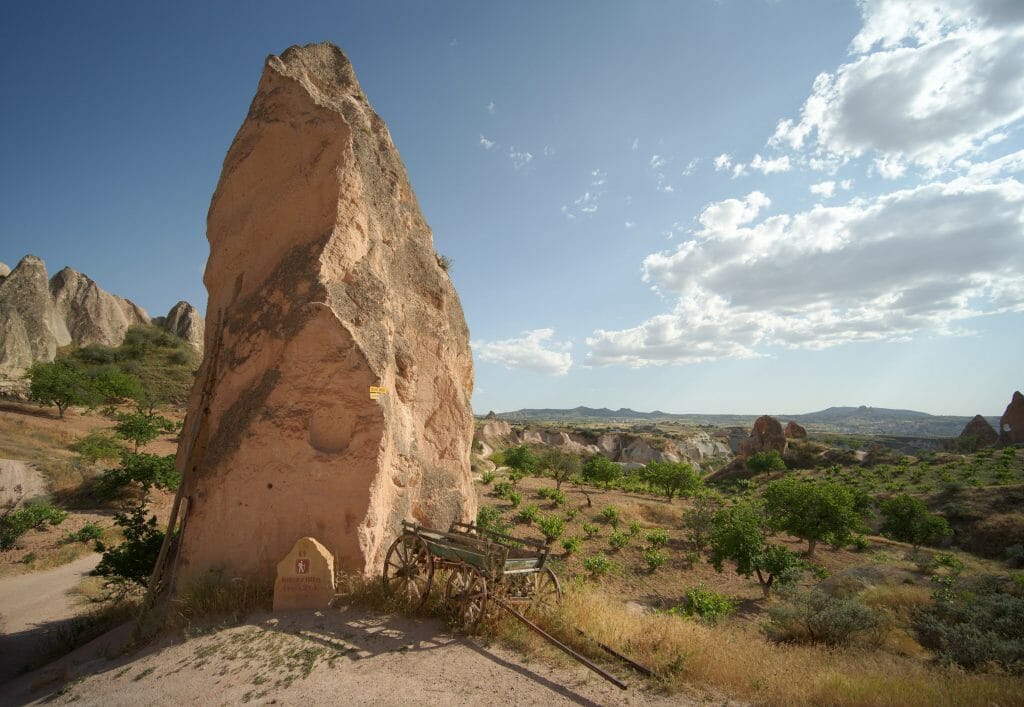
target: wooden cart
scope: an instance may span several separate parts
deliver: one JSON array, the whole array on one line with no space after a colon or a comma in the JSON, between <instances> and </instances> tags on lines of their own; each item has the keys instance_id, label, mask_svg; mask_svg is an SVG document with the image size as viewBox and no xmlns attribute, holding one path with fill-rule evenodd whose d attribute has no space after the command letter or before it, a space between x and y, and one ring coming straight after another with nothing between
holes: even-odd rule
<instances>
[{"instance_id":1,"label":"wooden cart","mask_svg":"<svg viewBox=\"0 0 1024 707\"><path fill-rule=\"evenodd\" d=\"M444 601L464 631L473 632L492 606L507 608L511 604L520 604L531 610L542 610L560 605L561 589L557 575L546 565L550 552L550 546L540 542L516 538L480 527L473 523L453 522L447 532L427 528L415 523L403 522L403 532L390 547L385 558L383 577L385 591L412 609L420 608L428 598L437 571L448 571Z\"/></svg>"}]
</instances>

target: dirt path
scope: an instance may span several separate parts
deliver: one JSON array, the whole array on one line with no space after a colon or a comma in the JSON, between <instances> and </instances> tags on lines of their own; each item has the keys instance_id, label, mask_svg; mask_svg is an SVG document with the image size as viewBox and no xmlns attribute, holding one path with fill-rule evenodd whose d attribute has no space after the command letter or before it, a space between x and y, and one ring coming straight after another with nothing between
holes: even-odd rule
<instances>
[{"instance_id":1,"label":"dirt path","mask_svg":"<svg viewBox=\"0 0 1024 707\"><path fill-rule=\"evenodd\" d=\"M98 564L100 554L94 553L73 562L51 570L2 579L0 579L0 683L16 674L23 666L31 664L64 622L82 611L68 592Z\"/></svg>"},{"instance_id":2,"label":"dirt path","mask_svg":"<svg viewBox=\"0 0 1024 707\"><path fill-rule=\"evenodd\" d=\"M535 659L531 661L504 648L449 634L439 621L376 615L356 609L254 616L244 624L184 641L166 640L132 655L107 658L117 653L107 644L84 648L53 665L0 687L0 704L163 705L197 703L215 705L253 704L441 705L693 705L682 695L670 698L640 691L633 687L623 692L574 663L558 665ZM628 682L640 683L627 669L616 670Z\"/></svg>"}]
</instances>

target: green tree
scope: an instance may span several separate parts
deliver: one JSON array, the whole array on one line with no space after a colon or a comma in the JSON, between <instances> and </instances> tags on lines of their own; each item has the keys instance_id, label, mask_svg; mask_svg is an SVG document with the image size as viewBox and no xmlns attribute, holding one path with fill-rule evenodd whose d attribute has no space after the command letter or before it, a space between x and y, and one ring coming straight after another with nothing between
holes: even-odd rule
<instances>
[{"instance_id":1,"label":"green tree","mask_svg":"<svg viewBox=\"0 0 1024 707\"><path fill-rule=\"evenodd\" d=\"M709 560L718 573L722 571L724 561L728 560L735 563L736 574L747 577L756 576L765 597L769 597L772 587L794 583L804 568L804 564L797 554L781 546L767 544L763 530L764 516L760 509L748 503L741 503L732 507L719 510L715 515L708 537L710 552Z\"/></svg>"},{"instance_id":2,"label":"green tree","mask_svg":"<svg viewBox=\"0 0 1024 707\"><path fill-rule=\"evenodd\" d=\"M511 468L527 474L531 474L535 473L539 463L538 457L525 445L521 445L505 450L504 459L506 465Z\"/></svg>"},{"instance_id":3,"label":"green tree","mask_svg":"<svg viewBox=\"0 0 1024 707\"><path fill-rule=\"evenodd\" d=\"M26 371L30 382L30 399L44 405L52 405L58 408L60 418L63 419L65 410L72 405L91 405L97 402L97 395L90 379L76 367L65 361L56 361L49 363L36 363Z\"/></svg>"},{"instance_id":4,"label":"green tree","mask_svg":"<svg viewBox=\"0 0 1024 707\"><path fill-rule=\"evenodd\" d=\"M560 489L562 483L568 480L581 471L581 462L578 455L555 448L550 448L542 454L540 461L540 467L548 472L556 482L556 489Z\"/></svg>"},{"instance_id":5,"label":"green tree","mask_svg":"<svg viewBox=\"0 0 1024 707\"><path fill-rule=\"evenodd\" d=\"M168 491L176 491L180 482L180 475L176 469L174 455L158 455L141 453L123 455L121 463L118 467L105 471L98 483L99 493L108 498L113 498L128 489L133 489L141 494L140 505L148 505L150 491L155 488Z\"/></svg>"},{"instance_id":6,"label":"green tree","mask_svg":"<svg viewBox=\"0 0 1024 707\"><path fill-rule=\"evenodd\" d=\"M813 557L817 543L823 539L836 547L842 547L851 543L855 533L866 531L864 521L868 514L870 500L864 492L850 486L836 482L806 481L790 478L773 482L766 488L764 496L769 525L776 530L781 530L808 542L807 557Z\"/></svg>"},{"instance_id":7,"label":"green tree","mask_svg":"<svg viewBox=\"0 0 1024 707\"><path fill-rule=\"evenodd\" d=\"M147 413L138 410L133 413L121 413L117 415L118 422L115 426L115 430L118 435L134 444L134 452L137 453L141 447L153 440L162 432L171 432L174 428L174 423L170 420L151 412Z\"/></svg>"},{"instance_id":8,"label":"green tree","mask_svg":"<svg viewBox=\"0 0 1024 707\"><path fill-rule=\"evenodd\" d=\"M600 455L596 455L587 461L583 466L582 472L584 479L592 483L604 483L606 490L609 489L611 484L622 476L622 468L617 464L606 457Z\"/></svg>"},{"instance_id":9,"label":"green tree","mask_svg":"<svg viewBox=\"0 0 1024 707\"><path fill-rule=\"evenodd\" d=\"M900 541L911 543L915 550L923 544L932 544L938 542L952 534L952 530L945 518L938 514L930 513L922 501L907 494L903 493L889 499L882 500L879 505L882 514L885 520L881 529L882 534Z\"/></svg>"},{"instance_id":10,"label":"green tree","mask_svg":"<svg viewBox=\"0 0 1024 707\"><path fill-rule=\"evenodd\" d=\"M691 508L683 514L683 523L689 531L689 536L697 552L703 552L707 542L707 535L710 529L716 513L724 506L724 498L716 491L709 489L699 489L694 496Z\"/></svg>"},{"instance_id":11,"label":"green tree","mask_svg":"<svg viewBox=\"0 0 1024 707\"><path fill-rule=\"evenodd\" d=\"M642 476L648 483L661 490L670 502L676 495L687 496L691 495L703 485L700 477L690 464L680 462L650 461L642 471Z\"/></svg>"},{"instance_id":12,"label":"green tree","mask_svg":"<svg viewBox=\"0 0 1024 707\"><path fill-rule=\"evenodd\" d=\"M142 384L137 377L112 367L105 367L91 374L92 387L98 398L105 402L111 402L130 399L139 401L143 396Z\"/></svg>"},{"instance_id":13,"label":"green tree","mask_svg":"<svg viewBox=\"0 0 1024 707\"><path fill-rule=\"evenodd\" d=\"M747 468L757 473L769 473L773 471L781 471L786 469L786 465L783 459L777 450L771 450L754 453L746 461Z\"/></svg>"}]
</instances>

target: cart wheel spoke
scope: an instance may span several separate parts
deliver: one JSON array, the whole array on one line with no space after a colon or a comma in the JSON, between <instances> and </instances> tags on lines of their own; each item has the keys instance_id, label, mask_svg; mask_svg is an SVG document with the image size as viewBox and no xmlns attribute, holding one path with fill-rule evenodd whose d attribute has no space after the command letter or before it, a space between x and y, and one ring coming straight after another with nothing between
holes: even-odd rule
<instances>
[{"instance_id":1,"label":"cart wheel spoke","mask_svg":"<svg viewBox=\"0 0 1024 707\"><path fill-rule=\"evenodd\" d=\"M468 565L462 565L453 570L446 587L445 597L448 609L455 614L460 628L467 632L473 632L478 626L485 612L487 604L487 582L483 575L475 568Z\"/></svg>"},{"instance_id":2,"label":"cart wheel spoke","mask_svg":"<svg viewBox=\"0 0 1024 707\"><path fill-rule=\"evenodd\" d=\"M399 537L390 547L385 558L382 578L386 594L404 604L403 608L407 610L415 610L421 607L428 597L433 577L433 562L425 542L419 536L408 533Z\"/></svg>"}]
</instances>

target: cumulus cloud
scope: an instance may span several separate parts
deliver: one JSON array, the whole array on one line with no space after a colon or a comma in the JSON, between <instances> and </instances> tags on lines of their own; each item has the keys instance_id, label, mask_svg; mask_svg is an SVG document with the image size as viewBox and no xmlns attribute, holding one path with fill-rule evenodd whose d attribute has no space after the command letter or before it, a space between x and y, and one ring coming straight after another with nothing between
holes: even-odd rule
<instances>
[{"instance_id":1,"label":"cumulus cloud","mask_svg":"<svg viewBox=\"0 0 1024 707\"><path fill-rule=\"evenodd\" d=\"M627 229L631 229L635 227L635 222L630 221L626 221L623 226Z\"/></svg>"},{"instance_id":2,"label":"cumulus cloud","mask_svg":"<svg viewBox=\"0 0 1024 707\"><path fill-rule=\"evenodd\" d=\"M520 150L514 146L508 148L507 155L516 170L520 169L530 163L534 156L529 152L524 150Z\"/></svg>"},{"instance_id":3,"label":"cumulus cloud","mask_svg":"<svg viewBox=\"0 0 1024 707\"><path fill-rule=\"evenodd\" d=\"M790 160L789 156L785 155L774 159L765 159L760 154L756 154L749 167L766 175L776 173L788 172L791 168Z\"/></svg>"},{"instance_id":4,"label":"cumulus cloud","mask_svg":"<svg viewBox=\"0 0 1024 707\"><path fill-rule=\"evenodd\" d=\"M836 182L829 180L810 185L809 189L812 194L826 198L830 198L835 194Z\"/></svg>"},{"instance_id":5,"label":"cumulus cloud","mask_svg":"<svg viewBox=\"0 0 1024 707\"><path fill-rule=\"evenodd\" d=\"M715 171L722 171L730 169L732 165L732 159L730 154L726 153L722 153L713 159L713 164Z\"/></svg>"},{"instance_id":6,"label":"cumulus cloud","mask_svg":"<svg viewBox=\"0 0 1024 707\"><path fill-rule=\"evenodd\" d=\"M695 173L700 161L700 158L693 158L688 162L686 166L681 173L683 177L684 176L690 176Z\"/></svg>"},{"instance_id":7,"label":"cumulus cloud","mask_svg":"<svg viewBox=\"0 0 1024 707\"><path fill-rule=\"evenodd\" d=\"M480 135L479 144L486 150L490 150L494 147L496 143L482 135Z\"/></svg>"},{"instance_id":8,"label":"cumulus cloud","mask_svg":"<svg viewBox=\"0 0 1024 707\"><path fill-rule=\"evenodd\" d=\"M700 228L674 250L650 254L643 262L644 281L675 301L671 310L625 330L597 330L589 339L588 365L623 364L637 366L760 356L772 347L820 349L852 342L903 340L922 332L944 335L960 334L969 319L997 312L1024 312L1024 185L1012 178L990 178L995 173L1020 167L1021 156L979 171L979 176L932 182L839 206L816 205L806 212L768 215L769 199L760 192L707 205L698 219Z\"/></svg>"},{"instance_id":9,"label":"cumulus cloud","mask_svg":"<svg viewBox=\"0 0 1024 707\"><path fill-rule=\"evenodd\" d=\"M553 340L554 329L544 328L522 332L521 337L495 341L478 340L471 342L473 350L481 360L502 365L510 369L523 369L543 374L559 376L567 374L572 365L571 342L558 342Z\"/></svg>"},{"instance_id":10,"label":"cumulus cloud","mask_svg":"<svg viewBox=\"0 0 1024 707\"><path fill-rule=\"evenodd\" d=\"M659 154L653 154L650 160L650 165L652 169L659 170L667 164L667 159Z\"/></svg>"},{"instance_id":11,"label":"cumulus cloud","mask_svg":"<svg viewBox=\"0 0 1024 707\"><path fill-rule=\"evenodd\" d=\"M998 0L865 0L861 5L864 26L850 44L850 58L833 72L818 75L798 117L780 120L769 144L810 153L819 168L829 169L856 157L871 156L879 174L890 179L902 175L910 164L932 175L953 167L958 159L971 156L1003 134L1003 129L1024 117L1024 5Z\"/></svg>"}]
</instances>

